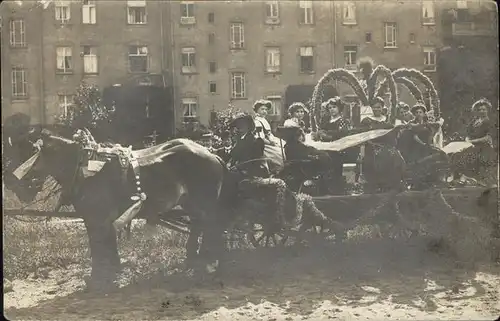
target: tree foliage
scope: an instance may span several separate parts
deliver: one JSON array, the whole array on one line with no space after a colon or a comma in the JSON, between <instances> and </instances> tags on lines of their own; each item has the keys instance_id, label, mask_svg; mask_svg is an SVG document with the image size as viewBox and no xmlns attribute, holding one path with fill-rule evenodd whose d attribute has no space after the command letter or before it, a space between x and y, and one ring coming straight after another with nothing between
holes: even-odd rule
<instances>
[{"instance_id":1,"label":"tree foliage","mask_svg":"<svg viewBox=\"0 0 500 321\"><path fill-rule=\"evenodd\" d=\"M58 119L58 123L65 126L75 129L86 127L92 129L109 127L109 124L112 120L112 116L115 110L114 106L107 107L103 105L101 98L101 93L98 87L94 85L83 82L79 86L73 100L73 104L64 111L62 111Z\"/></svg>"}]
</instances>

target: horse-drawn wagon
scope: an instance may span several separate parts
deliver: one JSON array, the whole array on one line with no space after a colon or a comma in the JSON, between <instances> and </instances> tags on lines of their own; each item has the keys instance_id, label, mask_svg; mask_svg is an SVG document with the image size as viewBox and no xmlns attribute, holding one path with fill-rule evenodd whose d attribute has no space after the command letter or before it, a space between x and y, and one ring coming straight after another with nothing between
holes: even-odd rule
<instances>
[{"instance_id":1,"label":"horse-drawn wagon","mask_svg":"<svg viewBox=\"0 0 500 321\"><path fill-rule=\"evenodd\" d=\"M485 244L494 229L498 229L498 217L491 204L497 202L497 189L480 187L448 188L445 182L432 181L423 188L415 189L415 167L426 173L428 168L415 161L410 168L398 165L402 158L396 146L386 143L384 139L397 135L401 126L389 129L355 130L338 139L326 143L308 139L305 143L314 149L333 154L369 146L374 150L370 169L378 174L375 185L363 190L368 184L350 179L343 192L322 194L314 191L315 182L328 176L309 177L292 190L286 175L230 182L230 173L221 159L202 146L186 139L178 139L140 150L135 150L117 145L103 145L94 141L90 132L81 129L73 138L66 138L54 132L43 130L29 131L3 142L14 163L6 171L6 187L18 186L27 178L52 176L64 190L61 200L51 211L36 214L42 216L74 216L83 218L88 232L93 261L93 277L98 283L110 278L120 267L117 251L115 227L122 228L136 218L145 218L179 232L189 234L188 255L194 258L198 248L198 237L203 233L203 243L208 244L199 254L221 255L213 244L221 244L224 231L231 236L243 236L255 247L287 244L289 239L317 238L326 239L333 235L336 242L345 239L347 231L361 224L381 224L380 235L397 236L425 233L441 238L451 238L451 244L463 233L463 226L475 230L476 239ZM350 71L339 69L328 71L316 86L312 99L311 120L313 135L321 130L318 125L324 112L321 108L323 87L334 79L350 83L362 105L368 105L376 93L382 94L387 86L391 93L390 124L395 122L397 95L395 83L400 82L421 98L422 94L409 78L416 77L431 89L429 107L439 119L439 100L431 81L412 70L398 70L393 73L380 65L372 73L364 88ZM289 166L281 146L274 146L268 156L279 165ZM357 168L362 175L366 164L362 159L355 164L349 162L344 169ZM57 214L62 205L72 203L75 207L75 213ZM376 79L381 73L386 77L376 90ZM430 125L439 135L441 125L437 122ZM21 189L31 190L25 186L15 192L23 196ZM6 214L28 214L13 210ZM33 195L28 195L28 202L34 199ZM361 115L358 110L350 115ZM480 206L476 200L483 197Z\"/></svg>"}]
</instances>

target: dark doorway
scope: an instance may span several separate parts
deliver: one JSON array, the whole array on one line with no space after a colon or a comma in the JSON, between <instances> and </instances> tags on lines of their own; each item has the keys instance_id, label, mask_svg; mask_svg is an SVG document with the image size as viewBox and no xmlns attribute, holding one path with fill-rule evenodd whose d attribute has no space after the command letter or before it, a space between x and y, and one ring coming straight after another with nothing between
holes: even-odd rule
<instances>
[{"instance_id":1,"label":"dark doorway","mask_svg":"<svg viewBox=\"0 0 500 321\"><path fill-rule=\"evenodd\" d=\"M114 104L116 110L112 122L110 138L114 141L124 145L131 145L135 148L141 148L156 141L156 143L168 140L174 135L174 106L171 88L166 88L155 86L126 85L109 87L104 90L103 97L104 104L109 105Z\"/></svg>"}]
</instances>

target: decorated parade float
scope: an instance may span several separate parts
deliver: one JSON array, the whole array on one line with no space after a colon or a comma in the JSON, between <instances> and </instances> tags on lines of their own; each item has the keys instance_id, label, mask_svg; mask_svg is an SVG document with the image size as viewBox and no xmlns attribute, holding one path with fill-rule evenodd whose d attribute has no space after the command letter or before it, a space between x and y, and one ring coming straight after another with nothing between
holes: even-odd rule
<instances>
[{"instance_id":1,"label":"decorated parade float","mask_svg":"<svg viewBox=\"0 0 500 321\"><path fill-rule=\"evenodd\" d=\"M402 68L391 72L387 67L380 65L368 71L364 70L365 78L362 82L350 71L343 69L333 69L326 72L315 87L309 108L311 135L304 141L308 145L329 153L341 153L347 150L362 150L369 148L375 150L371 168L384 183L382 188L364 191L362 179L353 183L341 193L322 195L303 192L309 189L292 191L288 186L286 177L281 177L279 167L288 167L283 151L274 149L266 158L278 165L272 178L244 179L231 186L226 176L223 184L219 217L224 217L223 224L229 248L240 247L245 241L253 246L282 246L308 240L346 242L349 231L361 225L377 225L379 237L399 238L403 239L424 235L449 245L454 253L467 260L474 260L492 250L492 239L498 231L497 188L480 185L452 188L442 180L433 181L424 187L414 188L415 172L425 172L429 169L418 162L394 168L394 160L402 159L397 147L383 140L397 135L402 126L395 126L398 101L397 83L406 86L415 99L427 106L429 122L416 126L427 126L436 137L441 134L440 107L439 96L429 78L417 70ZM92 255L117 257L115 228L121 229L137 218L152 218L147 200L162 194L156 189L149 189L141 179L154 164L183 152L197 150L204 155L204 160L211 158L201 146L190 141L173 141L137 150L115 144L97 143L90 130L84 129L71 138L63 138L42 132L39 136L30 132L28 142L34 143L34 155L23 155L14 166L4 169L10 180L7 188L14 185L12 174L21 181L37 163L37 174L45 178L39 159L46 158L54 143L80 147L74 157L78 160L71 169L74 174L67 183L72 193L64 199L54 186L46 182L40 193L58 198L52 205L41 209L32 203L8 207L4 214L13 215L80 217L84 219L89 234L94 239L108 240L104 250L101 243L90 242ZM315 141L325 112L322 106L324 87L335 81L344 82L350 86L355 97L348 113L354 126L344 137L328 142ZM80 187L89 177L124 191L123 204L98 217L77 211L69 211L73 198L82 196ZM168 199L170 210L161 214L153 222L198 239L201 225L195 225L188 208L178 207L180 197L175 201ZM213 133L200 141L213 152L231 148L231 138L229 125L236 110L228 109L219 113L212 124ZM389 99L387 118L391 128L367 130L359 126L363 107L369 106L372 100L387 93ZM194 177L192 173L179 171L173 174L176 192L186 193L182 175ZM432 164L441 161L441 156L459 151L463 146L441 150L438 159L429 159ZM366 165L362 157L356 165L362 178ZM103 168L108 168L117 163L114 175L109 170L103 174ZM236 192L237 196L224 199L224 192ZM440 149L440 139L434 139L435 148ZM315 185L312 176L305 185ZM200 172L195 178L205 177L206 173ZM158 173L148 179L161 179ZM217 161L208 165L217 167ZM94 264L93 269L104 268ZM283 148L281 142L274 147ZM53 163L59 158L51 157ZM169 192L164 190L165 198Z\"/></svg>"}]
</instances>

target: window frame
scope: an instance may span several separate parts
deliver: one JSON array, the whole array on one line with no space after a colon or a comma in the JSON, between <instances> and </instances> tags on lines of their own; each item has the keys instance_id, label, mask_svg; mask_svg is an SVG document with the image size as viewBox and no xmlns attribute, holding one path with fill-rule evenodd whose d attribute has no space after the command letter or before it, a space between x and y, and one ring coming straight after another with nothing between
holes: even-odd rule
<instances>
[{"instance_id":1,"label":"window frame","mask_svg":"<svg viewBox=\"0 0 500 321\"><path fill-rule=\"evenodd\" d=\"M82 24L86 25L90 25L98 23L97 22L97 16L96 1L94 0L87 0L87 4L85 4L82 0ZM88 20L85 19L86 15L85 14L87 10L88 12Z\"/></svg>"},{"instance_id":2,"label":"window frame","mask_svg":"<svg viewBox=\"0 0 500 321\"><path fill-rule=\"evenodd\" d=\"M149 47L146 45L130 45L126 48L128 49L127 54L127 56L128 72L134 74L141 74L148 73L150 68L149 63L150 58ZM132 70L131 56L132 57L145 57L146 61L146 71L138 71ZM144 54L140 52L140 48L144 48L146 49L146 53ZM136 53L132 54L131 53L131 49L135 47L136 49Z\"/></svg>"},{"instance_id":3,"label":"window frame","mask_svg":"<svg viewBox=\"0 0 500 321\"><path fill-rule=\"evenodd\" d=\"M9 27L10 43L10 47L14 48L18 48L27 47L26 34L26 27L25 20L21 18L15 18L10 20ZM16 23L20 23L19 31L17 34L16 29ZM20 37L20 41L18 43L17 39L17 35L18 36Z\"/></svg>"},{"instance_id":4,"label":"window frame","mask_svg":"<svg viewBox=\"0 0 500 321\"><path fill-rule=\"evenodd\" d=\"M192 74L197 72L197 51L195 47L193 46L186 46L181 48L181 73L184 74ZM187 55L187 60L186 60L189 64L189 66L185 66L184 63L184 55ZM193 56L193 58L189 57Z\"/></svg>"},{"instance_id":5,"label":"window frame","mask_svg":"<svg viewBox=\"0 0 500 321\"><path fill-rule=\"evenodd\" d=\"M313 1L308 0L302 1L302 0L298 3L299 7L299 11L300 15L299 24L302 25L314 25L314 18Z\"/></svg>"},{"instance_id":6,"label":"window frame","mask_svg":"<svg viewBox=\"0 0 500 321\"><path fill-rule=\"evenodd\" d=\"M74 106L74 95L72 94L58 94L58 105L60 112L60 113L63 117L67 117L68 116L69 108L73 106ZM64 101L62 102L61 103L61 98L64 97ZM70 98L68 103L68 97Z\"/></svg>"},{"instance_id":7,"label":"window frame","mask_svg":"<svg viewBox=\"0 0 500 321\"><path fill-rule=\"evenodd\" d=\"M247 99L246 73L242 71L232 71L230 75L231 87L231 99L236 100L243 99ZM235 91L236 87L236 82L237 78L241 78L241 91L239 94Z\"/></svg>"},{"instance_id":8,"label":"window frame","mask_svg":"<svg viewBox=\"0 0 500 321\"><path fill-rule=\"evenodd\" d=\"M195 97L184 97L181 99L182 117L182 122L184 123L188 123L197 122L199 119L198 111L199 109L199 103L197 98ZM185 108L187 104L187 110L189 115L187 117L185 114L186 109ZM194 108L192 107L194 104Z\"/></svg>"},{"instance_id":9,"label":"window frame","mask_svg":"<svg viewBox=\"0 0 500 321\"><path fill-rule=\"evenodd\" d=\"M60 74L69 74L73 73L74 69L73 51L73 47L69 46L57 46L56 49L56 72ZM59 68L59 59L64 59L64 68L62 69ZM69 68L66 68L66 62L67 64L66 58L69 57ZM64 55L60 56L59 53L59 49L61 49ZM69 51L70 55L67 55L67 51Z\"/></svg>"},{"instance_id":10,"label":"window frame","mask_svg":"<svg viewBox=\"0 0 500 321\"><path fill-rule=\"evenodd\" d=\"M147 5L146 0L127 0L127 24L130 25L147 25L148 23L148 16ZM136 9L140 9L138 8L143 8L144 12L143 19L144 17L144 22L136 22L135 19L135 15L131 15L131 10ZM132 21L131 17L134 17L133 21Z\"/></svg>"},{"instance_id":11,"label":"window frame","mask_svg":"<svg viewBox=\"0 0 500 321\"><path fill-rule=\"evenodd\" d=\"M82 45L82 58L83 74L88 75L99 74L99 67L98 50L97 46L86 45ZM86 57L88 57L87 59L93 58L94 60L95 67L95 71L87 72L86 69ZM89 53L88 56L85 52L86 50L84 49L89 48L90 55ZM94 53L91 52L94 51Z\"/></svg>"},{"instance_id":12,"label":"window frame","mask_svg":"<svg viewBox=\"0 0 500 321\"><path fill-rule=\"evenodd\" d=\"M213 95L217 94L217 82L215 81L210 81L208 82L209 88L209 93ZM212 91L212 85L216 86L215 87L215 91Z\"/></svg>"},{"instance_id":13,"label":"window frame","mask_svg":"<svg viewBox=\"0 0 500 321\"><path fill-rule=\"evenodd\" d=\"M422 25L427 26L431 26L436 24L435 15L435 5L434 1L422 1ZM425 14L427 8L428 17L425 17Z\"/></svg>"},{"instance_id":14,"label":"window frame","mask_svg":"<svg viewBox=\"0 0 500 321\"><path fill-rule=\"evenodd\" d=\"M196 12L195 5L194 1L181 1L180 4L180 23L183 25L191 25L196 23L196 19L195 14ZM185 17L184 14L184 8L187 15ZM192 10L189 10L190 6L192 7Z\"/></svg>"},{"instance_id":15,"label":"window frame","mask_svg":"<svg viewBox=\"0 0 500 321\"><path fill-rule=\"evenodd\" d=\"M71 3L68 1L61 0L57 0L54 4L54 14L55 21L60 23L63 24L69 23L71 19ZM63 11L68 16L64 19L62 19ZM62 10L62 8L66 8L66 10Z\"/></svg>"},{"instance_id":16,"label":"window frame","mask_svg":"<svg viewBox=\"0 0 500 321\"><path fill-rule=\"evenodd\" d=\"M424 55L424 64L423 62L424 68L423 72L434 72L436 71L437 59L436 48L432 46L424 46L422 50ZM425 62L430 62L432 59L434 63L430 64L429 64ZM430 67L432 68L427 68Z\"/></svg>"},{"instance_id":17,"label":"window frame","mask_svg":"<svg viewBox=\"0 0 500 321\"><path fill-rule=\"evenodd\" d=\"M271 101L272 105L271 110L269 114L269 116L276 116L280 117L282 115L283 107L283 97L280 95L267 95L266 98L267 100ZM275 102L278 101L279 101L280 107L279 109L277 108Z\"/></svg>"},{"instance_id":18,"label":"window frame","mask_svg":"<svg viewBox=\"0 0 500 321\"><path fill-rule=\"evenodd\" d=\"M277 46L267 46L269 47L265 47L265 72L274 74L282 72L281 71L281 48ZM276 59L276 54L277 56L278 65L275 64L271 65L269 63L270 53L273 58L271 59L274 63ZM278 67L276 68L271 68L273 67Z\"/></svg>"},{"instance_id":19,"label":"window frame","mask_svg":"<svg viewBox=\"0 0 500 321\"><path fill-rule=\"evenodd\" d=\"M265 9L265 24L279 24L280 22L280 12L279 1L274 0L272 1L267 1L264 3ZM273 14L276 13L276 15Z\"/></svg>"},{"instance_id":20,"label":"window frame","mask_svg":"<svg viewBox=\"0 0 500 321\"><path fill-rule=\"evenodd\" d=\"M397 24L396 22L384 22L384 48L387 49L397 49L398 47L398 43L397 39L398 35ZM388 29L392 29L392 40L394 40L390 43L386 40L388 40Z\"/></svg>"},{"instance_id":21,"label":"window frame","mask_svg":"<svg viewBox=\"0 0 500 321\"><path fill-rule=\"evenodd\" d=\"M350 44L352 45L344 45L344 68L351 71L357 71L357 63L358 47L359 46L355 45ZM352 55L354 52L354 61L349 61L351 62L349 65L347 60L346 59L346 55L349 54L349 60L353 60ZM354 47L354 50L347 50L349 49L353 49Z\"/></svg>"},{"instance_id":22,"label":"window frame","mask_svg":"<svg viewBox=\"0 0 500 321\"><path fill-rule=\"evenodd\" d=\"M345 25L357 25L356 5L354 1L343 1L342 6L342 24ZM352 13L352 17L350 18L346 18L346 11Z\"/></svg>"},{"instance_id":23,"label":"window frame","mask_svg":"<svg viewBox=\"0 0 500 321\"><path fill-rule=\"evenodd\" d=\"M233 50L244 50L245 48L245 37L244 26L243 22L239 22L235 21L230 23L230 49ZM239 35L240 41L238 45L235 41L235 30L238 26L239 28Z\"/></svg>"},{"instance_id":24,"label":"window frame","mask_svg":"<svg viewBox=\"0 0 500 321\"><path fill-rule=\"evenodd\" d=\"M299 67L300 73L305 74L310 74L315 73L315 47L311 45L301 45L299 48ZM305 70L303 69L302 60L303 57L311 57L312 63L312 70ZM305 48L311 48L312 54L311 56L303 56L302 53L302 49Z\"/></svg>"},{"instance_id":25,"label":"window frame","mask_svg":"<svg viewBox=\"0 0 500 321\"><path fill-rule=\"evenodd\" d=\"M21 66L13 66L11 69L11 95L13 100L24 100L28 98L28 91L27 72L26 68L25 68ZM21 82L20 84L22 89L22 93L17 91L18 87L17 80L18 76L17 73L20 73L21 77Z\"/></svg>"}]
</instances>

